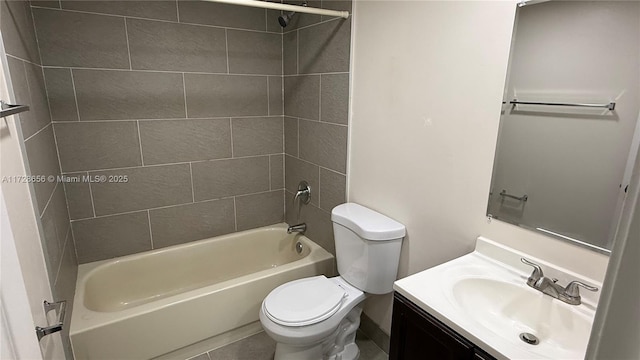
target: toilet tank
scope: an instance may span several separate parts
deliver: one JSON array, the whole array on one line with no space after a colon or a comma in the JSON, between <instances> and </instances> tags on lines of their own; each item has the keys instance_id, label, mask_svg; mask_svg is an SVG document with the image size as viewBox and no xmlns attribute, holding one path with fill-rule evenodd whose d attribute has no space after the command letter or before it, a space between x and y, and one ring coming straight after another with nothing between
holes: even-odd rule
<instances>
[{"instance_id":1,"label":"toilet tank","mask_svg":"<svg viewBox=\"0 0 640 360\"><path fill-rule=\"evenodd\" d=\"M344 203L333 208L331 217L333 224L338 270L343 279L364 292L375 294L384 294L392 291L393 283L396 279L400 256L401 244L406 232L404 225L384 215L355 203Z\"/></svg>"}]
</instances>

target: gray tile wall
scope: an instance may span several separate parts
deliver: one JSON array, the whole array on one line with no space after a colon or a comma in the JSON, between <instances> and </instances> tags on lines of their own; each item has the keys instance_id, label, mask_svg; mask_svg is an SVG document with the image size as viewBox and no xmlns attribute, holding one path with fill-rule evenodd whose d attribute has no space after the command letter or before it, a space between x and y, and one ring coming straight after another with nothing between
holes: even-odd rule
<instances>
[{"instance_id":1,"label":"gray tile wall","mask_svg":"<svg viewBox=\"0 0 640 360\"><path fill-rule=\"evenodd\" d=\"M280 12L197 1L33 1L31 10L23 1L8 6L3 1L2 28L15 82L28 85L16 88L18 98L30 101L33 110L22 124L28 148L34 155L34 165L49 173L70 176L71 182L37 185L36 194L51 194L49 204L38 202L54 261L50 266L59 268L55 287L62 293L74 292L77 260L81 263L114 257L280 222L285 218L290 223L307 222L309 237L335 254L330 209L346 200L348 103L351 21L298 13L283 33L276 20ZM314 190L311 203L298 212L290 203L299 180L308 180ZM351 11L351 1L311 1L310 6ZM14 28L6 27L8 8L12 8ZM67 218L57 212L68 206ZM64 223L72 220L65 233Z\"/></svg>"},{"instance_id":2,"label":"gray tile wall","mask_svg":"<svg viewBox=\"0 0 640 360\"><path fill-rule=\"evenodd\" d=\"M204 1L70 1L33 3L33 10L55 135L60 156L61 173L77 181L65 183L70 216L77 246L78 262L84 263L177 244L284 221L284 99L282 31L277 22L277 13L260 9L203 2ZM90 183L82 178L98 180Z\"/></svg>"},{"instance_id":3,"label":"gray tile wall","mask_svg":"<svg viewBox=\"0 0 640 360\"><path fill-rule=\"evenodd\" d=\"M334 207L346 201L347 148L348 132L349 85L351 26L351 18L345 20L305 14L297 14L286 28L283 37L284 107L285 191L286 221L290 224L307 222L307 236L335 255L335 248L331 212ZM367 332L378 346L388 352L389 337L363 312L361 329ZM300 212L297 204L293 204L292 199L300 180L306 180L312 188L311 204L301 206ZM352 11L352 1L327 0L316 1L310 0L309 6ZM381 359L386 356L380 352Z\"/></svg>"},{"instance_id":4,"label":"gray tile wall","mask_svg":"<svg viewBox=\"0 0 640 360\"><path fill-rule=\"evenodd\" d=\"M284 31L283 38L284 109L286 217L288 223L306 222L308 226L307 235L322 246L335 254L333 231L330 215L332 208L346 201L346 191L348 120L348 102L351 24L351 19L344 20L298 13ZM300 180L308 181L312 189L311 204L302 206L299 214L297 205L292 206L292 198ZM310 1L309 6L351 11L351 1Z\"/></svg>"},{"instance_id":5,"label":"gray tile wall","mask_svg":"<svg viewBox=\"0 0 640 360\"><path fill-rule=\"evenodd\" d=\"M1 0L0 5L0 28L7 57L2 60L7 62L12 89L15 96L13 102L30 105L30 110L17 116L22 133L27 172L31 175L44 177L44 181L33 183L31 189L34 198L47 271L54 298L48 301L67 300L68 312L64 323L69 324L75 289L77 270L76 250L70 224L68 208L63 183L57 179L61 172L59 159L48 104L43 71L40 58L31 9L27 1L9 1ZM72 358L67 326L63 332L63 341L67 358ZM51 76L62 87L67 83L63 73L57 73ZM69 111L62 108L63 113Z\"/></svg>"}]
</instances>

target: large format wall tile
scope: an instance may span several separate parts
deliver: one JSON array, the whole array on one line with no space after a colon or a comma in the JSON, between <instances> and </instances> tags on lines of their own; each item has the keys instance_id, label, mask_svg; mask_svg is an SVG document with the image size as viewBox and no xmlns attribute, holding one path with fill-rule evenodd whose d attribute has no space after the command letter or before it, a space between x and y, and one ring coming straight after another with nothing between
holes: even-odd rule
<instances>
[{"instance_id":1,"label":"large format wall tile","mask_svg":"<svg viewBox=\"0 0 640 360\"><path fill-rule=\"evenodd\" d=\"M116 122L80 122L58 123L54 124L62 172L74 172L88 170L96 170L123 167L137 166L141 165L141 158L137 127L135 121L120 121Z\"/></svg>"},{"instance_id":2,"label":"large format wall tile","mask_svg":"<svg viewBox=\"0 0 640 360\"><path fill-rule=\"evenodd\" d=\"M285 77L284 84L285 99L284 103L285 111L285 115L315 120L319 120L320 102L320 76L316 75L308 76L289 76Z\"/></svg>"},{"instance_id":3,"label":"large format wall tile","mask_svg":"<svg viewBox=\"0 0 640 360\"><path fill-rule=\"evenodd\" d=\"M326 212L313 205L303 206L301 212L301 218L305 219L309 229L306 235L315 241L319 245L334 255L336 254L334 237L333 232L333 224L331 221L331 216L330 212Z\"/></svg>"},{"instance_id":4,"label":"large format wall tile","mask_svg":"<svg viewBox=\"0 0 640 360\"><path fill-rule=\"evenodd\" d=\"M62 254L60 248L62 246L56 232L55 219L52 212L45 211L40 218L42 229L40 234L41 238L40 239L42 246L42 250L49 275L49 282L52 287L55 283L55 275L57 272L60 262Z\"/></svg>"},{"instance_id":5,"label":"large format wall tile","mask_svg":"<svg viewBox=\"0 0 640 360\"><path fill-rule=\"evenodd\" d=\"M66 175L73 181L65 181L64 185L68 206L69 215L72 220L88 218L94 217L93 204L91 196L91 192L89 182L84 180L83 177L88 177L88 172L82 172L80 173L71 173Z\"/></svg>"},{"instance_id":6,"label":"large format wall tile","mask_svg":"<svg viewBox=\"0 0 640 360\"><path fill-rule=\"evenodd\" d=\"M151 168L184 166L185 184L154 193L155 189L170 183L172 175L158 176L147 185L136 180L125 184L65 183L69 199L69 212L76 223L115 217L100 215L150 209L153 236L150 247L161 247L280 221L283 214L284 195L278 196L286 184L288 205L299 180L305 179L313 183L312 209L302 212L317 229L309 233L314 240L331 249L334 244L326 239L331 233L329 209L344 199L346 150L342 150L347 128L326 123L347 125L348 67L340 67L349 61L348 22L299 13L285 30L276 23L279 12L198 1L161 2L125 1L63 1L52 5L39 4L63 10L36 9L40 12L55 12L76 17L82 21L65 23L62 30L73 28L87 44L75 43L70 47L87 46L87 57L79 59L88 63L103 44L95 44L93 38L101 39L105 28L100 22L88 23L86 19L93 17L120 21L128 36L128 50L120 71L113 65L106 64L95 70L76 68L97 66L70 62L46 69L55 132L59 142L64 174L115 174L144 172ZM345 10L351 2L330 3L317 0L315 6ZM320 149L321 154L310 154L321 146L338 146L337 150ZM116 253L125 248L115 240ZM113 63L110 55L97 60ZM108 226L102 226L97 232L112 231ZM177 197L188 204L174 205ZM141 251L135 247L120 253ZM312 123L297 118L322 121ZM237 198L209 201L232 196Z\"/></svg>"},{"instance_id":7,"label":"large format wall tile","mask_svg":"<svg viewBox=\"0 0 640 360\"><path fill-rule=\"evenodd\" d=\"M63 249L64 242L70 229L70 220L68 215L66 198L64 188L62 184L58 184L51 198L51 200L46 210L53 217L57 236L59 240L59 248L61 252Z\"/></svg>"},{"instance_id":8,"label":"large format wall tile","mask_svg":"<svg viewBox=\"0 0 640 360\"><path fill-rule=\"evenodd\" d=\"M31 98L29 92L29 87L26 75L25 64L23 61L8 57L7 58L7 65L9 70L9 74L13 88L15 100L16 103L30 105L31 103ZM46 119L37 119L32 112L28 111L16 115L19 117L21 129L23 133L23 137L27 138L35 133L41 128L47 125Z\"/></svg>"},{"instance_id":9,"label":"large format wall tile","mask_svg":"<svg viewBox=\"0 0 640 360\"><path fill-rule=\"evenodd\" d=\"M299 182L303 180L307 181L312 190L311 197L311 203L318 205L318 198L317 193L319 182L319 168L317 165L286 155L285 158L285 189L293 194L297 191Z\"/></svg>"},{"instance_id":10,"label":"large format wall tile","mask_svg":"<svg viewBox=\"0 0 640 360\"><path fill-rule=\"evenodd\" d=\"M279 76L270 76L268 79L269 87L268 92L269 90L269 115L284 115L283 90L283 78Z\"/></svg>"},{"instance_id":11,"label":"large format wall tile","mask_svg":"<svg viewBox=\"0 0 640 360\"><path fill-rule=\"evenodd\" d=\"M284 219L283 215L284 203L284 190L278 190L264 193L236 197L237 226L239 231L250 229L282 222Z\"/></svg>"},{"instance_id":12,"label":"large format wall tile","mask_svg":"<svg viewBox=\"0 0 640 360\"><path fill-rule=\"evenodd\" d=\"M298 156L298 119L286 116L284 118L284 150L285 154L293 156Z\"/></svg>"},{"instance_id":13,"label":"large format wall tile","mask_svg":"<svg viewBox=\"0 0 640 360\"><path fill-rule=\"evenodd\" d=\"M285 153L292 156L298 156L298 120L299 119L285 116L284 119L284 126L285 148Z\"/></svg>"},{"instance_id":14,"label":"large format wall tile","mask_svg":"<svg viewBox=\"0 0 640 360\"><path fill-rule=\"evenodd\" d=\"M70 324L73 311L73 301L68 300L74 298L77 275L78 265L75 253L75 247L72 232L69 232L65 244L59 269L54 287L54 301L67 300L67 310L64 322ZM69 360L73 358L73 354L69 337L69 326L65 326L62 331L63 344L66 356Z\"/></svg>"},{"instance_id":15,"label":"large format wall tile","mask_svg":"<svg viewBox=\"0 0 640 360\"><path fill-rule=\"evenodd\" d=\"M270 175L269 172L269 156L255 157L192 163L194 194L196 201L219 198L236 195L268 191Z\"/></svg>"},{"instance_id":16,"label":"large format wall tile","mask_svg":"<svg viewBox=\"0 0 640 360\"><path fill-rule=\"evenodd\" d=\"M64 189L61 183L56 188L45 211L41 216L41 220L44 232L44 244L45 258L52 275L49 282L54 282L63 253L64 243L69 232L70 225L69 218L67 214L67 210Z\"/></svg>"},{"instance_id":17,"label":"large format wall tile","mask_svg":"<svg viewBox=\"0 0 640 360\"><path fill-rule=\"evenodd\" d=\"M127 27L132 69L183 71L192 72L209 72L218 73L227 72L227 58L224 29L200 26L135 19L127 19Z\"/></svg>"},{"instance_id":18,"label":"large format wall tile","mask_svg":"<svg viewBox=\"0 0 640 360\"><path fill-rule=\"evenodd\" d=\"M69 69L55 68L44 68L46 86L51 114L52 121L74 121L79 120L78 116L73 85L73 81L71 77L71 72Z\"/></svg>"},{"instance_id":19,"label":"large format wall tile","mask_svg":"<svg viewBox=\"0 0 640 360\"><path fill-rule=\"evenodd\" d=\"M267 77L260 76L224 75L185 74L186 98L187 103L188 117L195 118L239 116L259 116L268 114L268 100Z\"/></svg>"},{"instance_id":20,"label":"large format wall tile","mask_svg":"<svg viewBox=\"0 0 640 360\"><path fill-rule=\"evenodd\" d=\"M36 124L32 126L28 124L23 124L22 128L24 132L25 128L41 130L42 125L48 125L51 121L45 83L42 68L37 65L25 63L25 68L29 89L30 96L31 100L30 104L30 111L36 120ZM24 133L25 139L28 137L27 133Z\"/></svg>"},{"instance_id":21,"label":"large format wall tile","mask_svg":"<svg viewBox=\"0 0 640 360\"><path fill-rule=\"evenodd\" d=\"M145 165L217 159L231 157L231 131L229 119L199 119L197 120L158 120L140 121L139 126L142 145L143 158Z\"/></svg>"},{"instance_id":22,"label":"large format wall tile","mask_svg":"<svg viewBox=\"0 0 640 360\"><path fill-rule=\"evenodd\" d=\"M320 173L319 204L321 209L329 212L336 206L345 202L346 200L346 176L320 167Z\"/></svg>"},{"instance_id":23,"label":"large format wall tile","mask_svg":"<svg viewBox=\"0 0 640 360\"><path fill-rule=\"evenodd\" d=\"M0 29L6 53L31 62L33 63L40 64L40 58L29 2L25 1L0 1Z\"/></svg>"},{"instance_id":24,"label":"large format wall tile","mask_svg":"<svg viewBox=\"0 0 640 360\"><path fill-rule=\"evenodd\" d=\"M325 74L321 75L321 101L320 120L323 121L346 125L348 121L349 89L349 73L343 74Z\"/></svg>"},{"instance_id":25,"label":"large format wall tile","mask_svg":"<svg viewBox=\"0 0 640 360\"><path fill-rule=\"evenodd\" d=\"M24 112L19 114L21 128L24 139L28 138L49 124L50 120L49 114L41 110L46 104L46 98L43 99L42 94L43 89L38 88L38 78L34 68L38 68L38 66L27 63L7 56L7 61L14 92L16 102L20 104L25 104L30 106L31 111ZM29 86L34 86L33 90ZM30 95L33 91L34 96Z\"/></svg>"},{"instance_id":26,"label":"large format wall tile","mask_svg":"<svg viewBox=\"0 0 640 360\"><path fill-rule=\"evenodd\" d=\"M11 57L6 57L9 74L5 74L5 76L10 76L12 86L16 103L21 104L29 104L31 103L28 84L25 67L25 62ZM22 123L32 122L35 121L30 111L26 111L18 114ZM3 5L7 2L3 1L1 2ZM28 134L23 134L26 138ZM24 133L24 124L22 127ZM45 123L41 126L47 125Z\"/></svg>"},{"instance_id":27,"label":"large format wall tile","mask_svg":"<svg viewBox=\"0 0 640 360\"><path fill-rule=\"evenodd\" d=\"M40 7L44 7L56 9L60 9L60 1L58 0L31 0L30 3L33 6Z\"/></svg>"},{"instance_id":28,"label":"large format wall tile","mask_svg":"<svg viewBox=\"0 0 640 360\"><path fill-rule=\"evenodd\" d=\"M238 157L243 156L274 154L283 152L283 117L277 117L232 118L233 149L233 154Z\"/></svg>"},{"instance_id":29,"label":"large format wall tile","mask_svg":"<svg viewBox=\"0 0 640 360\"><path fill-rule=\"evenodd\" d=\"M36 24L36 28L42 59L44 65L125 69L129 69L129 60L124 18L38 8L34 8L33 11Z\"/></svg>"},{"instance_id":30,"label":"large format wall tile","mask_svg":"<svg viewBox=\"0 0 640 360\"><path fill-rule=\"evenodd\" d=\"M72 224L77 251L78 263L85 263L151 250L151 242L147 210L139 212L75 221Z\"/></svg>"},{"instance_id":31,"label":"large format wall tile","mask_svg":"<svg viewBox=\"0 0 640 360\"><path fill-rule=\"evenodd\" d=\"M150 214L151 228L154 248L159 248L207 238L230 233L235 231L234 204L234 200L230 198L228 199L216 200L152 210L150 210Z\"/></svg>"},{"instance_id":32,"label":"large format wall tile","mask_svg":"<svg viewBox=\"0 0 640 360\"><path fill-rule=\"evenodd\" d=\"M63 9L67 9L91 12L109 14L164 20L177 21L177 9L176 2L172 0L134 1L114 1L104 0L100 1L94 0L86 1L68 0L61 1Z\"/></svg>"},{"instance_id":33,"label":"large format wall tile","mask_svg":"<svg viewBox=\"0 0 640 360\"><path fill-rule=\"evenodd\" d=\"M56 151L56 146L52 128L49 126L25 142L25 146L27 154L27 160L29 164L31 175L36 176L44 176L45 182L36 182L32 184L35 191L36 200L40 213L42 213L56 185L55 181L46 180L49 176L57 177L60 173Z\"/></svg>"},{"instance_id":34,"label":"large format wall tile","mask_svg":"<svg viewBox=\"0 0 640 360\"><path fill-rule=\"evenodd\" d=\"M299 142L305 146L300 146L300 158L342 173L346 173L347 143L347 134L348 128L344 126L305 120L299 120Z\"/></svg>"},{"instance_id":35,"label":"large format wall tile","mask_svg":"<svg viewBox=\"0 0 640 360\"><path fill-rule=\"evenodd\" d=\"M81 120L141 119L150 119L185 118L185 107L182 75L173 73L125 71L83 70L72 70L75 83L79 110Z\"/></svg>"},{"instance_id":36,"label":"large format wall tile","mask_svg":"<svg viewBox=\"0 0 640 360\"><path fill-rule=\"evenodd\" d=\"M265 10L258 8L249 8L241 6L227 4L215 3L203 1L179 0L178 3L179 8L180 22L218 26L265 31L266 27Z\"/></svg>"},{"instance_id":37,"label":"large format wall tile","mask_svg":"<svg viewBox=\"0 0 640 360\"><path fill-rule=\"evenodd\" d=\"M290 200L286 201L286 218L289 223L306 222L309 226L307 236L331 252L335 254L330 210L336 205L345 201L347 144L349 95L350 29L351 21L327 17L311 18L304 15L291 27L287 27L283 36L283 57L284 79L285 186L287 199L292 198L300 179L311 182L312 192L311 205L303 206L300 214ZM319 5L324 8L350 11L352 1L322 1Z\"/></svg>"},{"instance_id":38,"label":"large format wall tile","mask_svg":"<svg viewBox=\"0 0 640 360\"><path fill-rule=\"evenodd\" d=\"M250 74L273 75L282 74L282 36L279 34L265 33L252 31L232 30L227 30L229 66L229 73Z\"/></svg>"},{"instance_id":39,"label":"large format wall tile","mask_svg":"<svg viewBox=\"0 0 640 360\"><path fill-rule=\"evenodd\" d=\"M96 215L98 216L152 208L192 202L193 198L191 186L190 164L179 164L174 165L143 167L96 172L90 172L91 177L106 176L106 182L92 183L91 187ZM111 181L113 176L114 182Z\"/></svg>"},{"instance_id":40,"label":"large format wall tile","mask_svg":"<svg viewBox=\"0 0 640 360\"><path fill-rule=\"evenodd\" d=\"M349 72L350 52L351 20L336 19L316 26L299 30L298 69L299 73Z\"/></svg>"},{"instance_id":41,"label":"large format wall tile","mask_svg":"<svg viewBox=\"0 0 640 360\"><path fill-rule=\"evenodd\" d=\"M298 50L297 45L298 39L297 30L292 32L288 32L283 35L283 67L284 75L294 75L298 74Z\"/></svg>"},{"instance_id":42,"label":"large format wall tile","mask_svg":"<svg viewBox=\"0 0 640 360\"><path fill-rule=\"evenodd\" d=\"M270 155L270 165L271 187L272 190L280 189L284 188L284 154L280 154L276 155Z\"/></svg>"}]
</instances>

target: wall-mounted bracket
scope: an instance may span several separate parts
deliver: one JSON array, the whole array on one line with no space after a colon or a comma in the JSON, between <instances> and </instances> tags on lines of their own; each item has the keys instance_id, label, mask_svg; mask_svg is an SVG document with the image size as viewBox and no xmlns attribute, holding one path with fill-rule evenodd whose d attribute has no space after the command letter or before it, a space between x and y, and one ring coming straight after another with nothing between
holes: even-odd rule
<instances>
[{"instance_id":1,"label":"wall-mounted bracket","mask_svg":"<svg viewBox=\"0 0 640 360\"><path fill-rule=\"evenodd\" d=\"M23 112L30 110L28 105L17 105L9 104L2 100L0 100L0 117L5 117Z\"/></svg>"},{"instance_id":2,"label":"wall-mounted bracket","mask_svg":"<svg viewBox=\"0 0 640 360\"><path fill-rule=\"evenodd\" d=\"M63 329L63 325L66 309L66 301L60 301L51 303L45 300L43 303L45 314L52 310L57 310L57 315L56 324L50 326L44 327L36 326L35 330L39 341L45 336L61 331Z\"/></svg>"}]
</instances>

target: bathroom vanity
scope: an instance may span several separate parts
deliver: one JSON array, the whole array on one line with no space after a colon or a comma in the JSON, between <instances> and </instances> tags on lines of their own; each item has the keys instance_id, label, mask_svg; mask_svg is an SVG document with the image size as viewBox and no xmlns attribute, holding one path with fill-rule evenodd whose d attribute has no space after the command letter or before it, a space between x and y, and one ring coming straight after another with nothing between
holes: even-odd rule
<instances>
[{"instance_id":1,"label":"bathroom vanity","mask_svg":"<svg viewBox=\"0 0 640 360\"><path fill-rule=\"evenodd\" d=\"M423 358L456 359L584 359L599 293L582 289L574 293L577 281L590 288L601 288L600 283L564 269L558 264L552 264L479 236L474 252L402 279L395 282L390 354L390 359L419 359ZM568 293L577 295L568 299Z\"/></svg>"},{"instance_id":2,"label":"bathroom vanity","mask_svg":"<svg viewBox=\"0 0 640 360\"><path fill-rule=\"evenodd\" d=\"M389 360L430 358L448 360L468 359L481 360L496 359L477 346L401 295L397 291L394 295L392 326Z\"/></svg>"}]
</instances>

